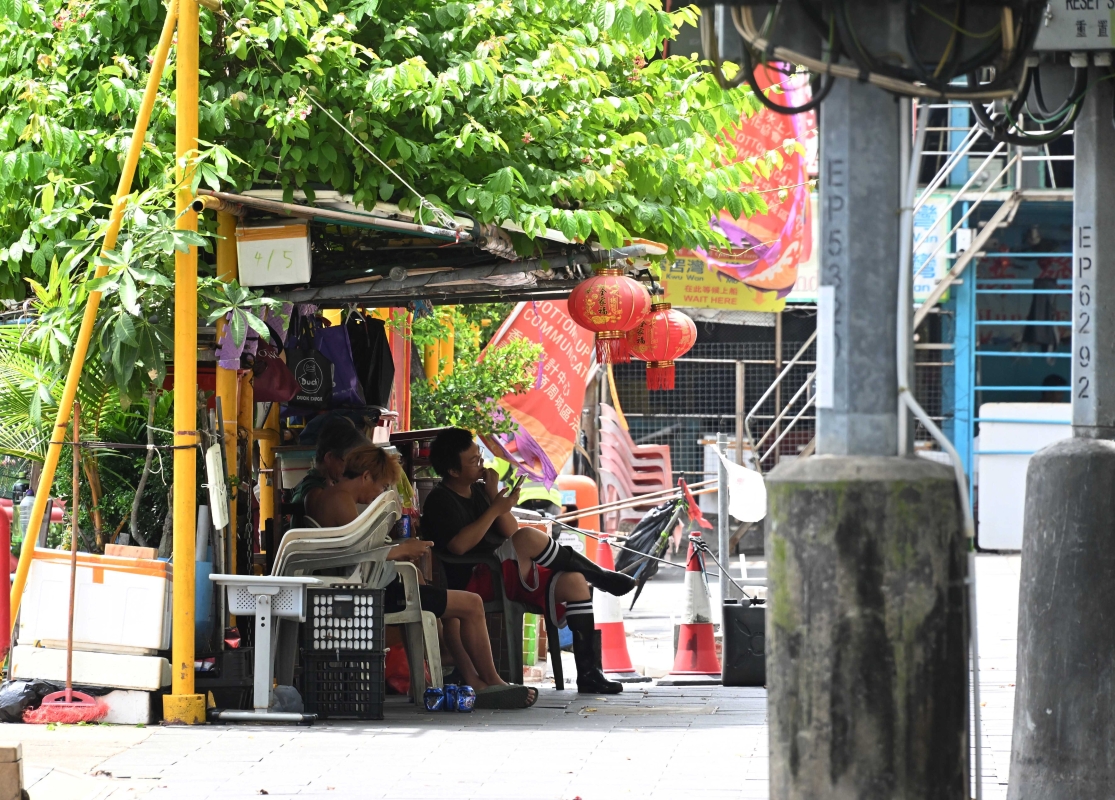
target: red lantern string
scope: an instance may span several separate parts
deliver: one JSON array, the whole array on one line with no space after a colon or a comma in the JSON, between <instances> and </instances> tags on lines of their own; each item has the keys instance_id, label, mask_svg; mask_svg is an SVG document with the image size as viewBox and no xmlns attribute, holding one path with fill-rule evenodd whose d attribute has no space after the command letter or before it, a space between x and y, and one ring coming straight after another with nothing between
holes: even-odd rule
<instances>
[{"instance_id":1,"label":"red lantern string","mask_svg":"<svg viewBox=\"0 0 1115 800\"><path fill-rule=\"evenodd\" d=\"M627 334L628 349L633 357L647 362L647 388L651 390L673 390L675 386L675 360L690 350L695 342L697 334L695 325L689 317L664 302L654 302L651 311L640 324Z\"/></svg>"}]
</instances>

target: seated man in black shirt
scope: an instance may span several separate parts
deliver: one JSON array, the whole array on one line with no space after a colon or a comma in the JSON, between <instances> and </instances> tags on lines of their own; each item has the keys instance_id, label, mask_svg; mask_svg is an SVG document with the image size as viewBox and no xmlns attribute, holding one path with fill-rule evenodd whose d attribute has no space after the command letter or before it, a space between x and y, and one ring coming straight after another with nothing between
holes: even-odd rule
<instances>
[{"instance_id":1,"label":"seated man in black shirt","mask_svg":"<svg viewBox=\"0 0 1115 800\"><path fill-rule=\"evenodd\" d=\"M496 553L501 561L504 586L509 598L541 606L556 624L564 620L572 631L578 691L611 694L622 692L622 684L607 679L601 670L589 583L600 590L619 596L631 591L637 582L629 576L603 569L572 549L558 544L538 528L520 527L511 512L518 499L518 491L498 490L496 472L483 468L479 448L468 430L450 429L439 434L431 445L430 460L443 481L431 491L423 505L422 536L433 541L435 550L461 555L467 553ZM474 591L486 599L492 599L492 587L488 571L468 565L443 563L448 588Z\"/></svg>"}]
</instances>

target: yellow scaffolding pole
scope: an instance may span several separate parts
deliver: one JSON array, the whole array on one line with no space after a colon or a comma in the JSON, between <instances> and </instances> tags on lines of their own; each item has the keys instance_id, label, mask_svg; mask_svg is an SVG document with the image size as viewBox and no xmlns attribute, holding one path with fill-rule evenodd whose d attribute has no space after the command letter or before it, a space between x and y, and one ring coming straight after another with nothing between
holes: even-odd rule
<instances>
[{"instance_id":1,"label":"yellow scaffolding pole","mask_svg":"<svg viewBox=\"0 0 1115 800\"><path fill-rule=\"evenodd\" d=\"M275 519L277 507L277 499L276 487L279 481L278 469L273 448L280 444L279 427L279 403L271 403L262 428L253 430L253 438L258 442L259 450L259 528L261 553L265 551L266 544L263 539L263 534L269 521Z\"/></svg>"},{"instance_id":2,"label":"yellow scaffolding pole","mask_svg":"<svg viewBox=\"0 0 1115 800\"><path fill-rule=\"evenodd\" d=\"M205 722L205 697L194 692L195 634L195 578L197 397L197 249L191 246L187 253L175 252L174 430L173 487L173 552L174 572L173 595L171 694L164 698L164 720L172 723L195 724ZM193 174L191 160L197 148L199 93L199 0L180 0L180 14L177 44L176 148L178 189L176 197L177 229L197 231L197 214L190 208L193 197L190 187Z\"/></svg>"},{"instance_id":3,"label":"yellow scaffolding pole","mask_svg":"<svg viewBox=\"0 0 1115 800\"><path fill-rule=\"evenodd\" d=\"M89 295L72 356L38 485L30 518L24 529L34 531L40 530L61 453L62 444L76 397L78 385L99 308L101 293L93 290ZM153 58L151 69L115 195L108 225L102 245L102 252L115 248L132 183L176 27L178 12L178 0L170 0L160 39ZM13 630L34 551L34 541L33 537L25 540L11 592L11 617ZM99 259L94 275L96 279L107 274L107 263Z\"/></svg>"}]
</instances>

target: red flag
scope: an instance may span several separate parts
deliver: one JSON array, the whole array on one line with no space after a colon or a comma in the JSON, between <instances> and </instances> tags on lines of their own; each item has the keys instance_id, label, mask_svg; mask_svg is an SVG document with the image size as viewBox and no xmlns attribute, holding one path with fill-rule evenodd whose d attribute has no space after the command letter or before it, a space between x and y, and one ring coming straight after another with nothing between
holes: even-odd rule
<instances>
[{"instance_id":1,"label":"red flag","mask_svg":"<svg viewBox=\"0 0 1115 800\"><path fill-rule=\"evenodd\" d=\"M688 512L691 520L697 523L699 527L711 530L713 526L704 518L694 497L686 483L683 479L679 479L679 484L688 505Z\"/></svg>"}]
</instances>

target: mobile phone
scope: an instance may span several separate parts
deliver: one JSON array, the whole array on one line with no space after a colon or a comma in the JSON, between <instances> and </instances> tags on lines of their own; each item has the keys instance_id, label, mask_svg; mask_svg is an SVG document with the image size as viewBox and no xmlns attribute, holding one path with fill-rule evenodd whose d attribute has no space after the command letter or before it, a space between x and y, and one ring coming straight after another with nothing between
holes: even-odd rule
<instances>
[{"instance_id":1,"label":"mobile phone","mask_svg":"<svg viewBox=\"0 0 1115 800\"><path fill-rule=\"evenodd\" d=\"M521 474L514 477L512 481L508 491L509 495L513 493L520 488L520 487L525 480L526 476Z\"/></svg>"}]
</instances>

